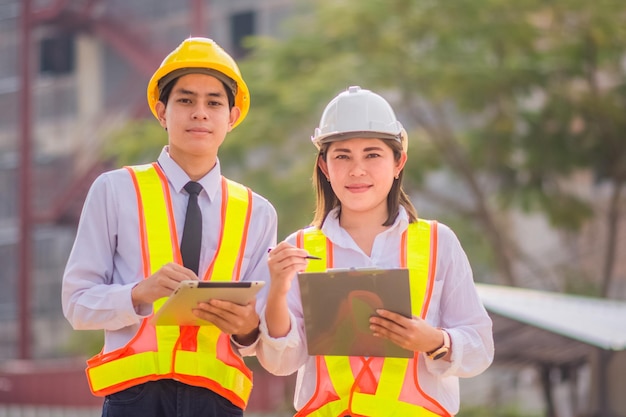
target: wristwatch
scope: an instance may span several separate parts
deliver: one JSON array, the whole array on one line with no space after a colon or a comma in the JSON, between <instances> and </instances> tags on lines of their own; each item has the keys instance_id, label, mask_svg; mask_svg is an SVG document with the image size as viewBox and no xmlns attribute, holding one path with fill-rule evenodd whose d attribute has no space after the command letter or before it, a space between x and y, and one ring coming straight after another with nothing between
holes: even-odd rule
<instances>
[{"instance_id":1,"label":"wristwatch","mask_svg":"<svg viewBox=\"0 0 626 417\"><path fill-rule=\"evenodd\" d=\"M442 358L448 354L450 347L450 338L447 332L443 329L439 329L443 334L443 345L436 349L430 352L426 353L427 357L433 360L437 360Z\"/></svg>"}]
</instances>

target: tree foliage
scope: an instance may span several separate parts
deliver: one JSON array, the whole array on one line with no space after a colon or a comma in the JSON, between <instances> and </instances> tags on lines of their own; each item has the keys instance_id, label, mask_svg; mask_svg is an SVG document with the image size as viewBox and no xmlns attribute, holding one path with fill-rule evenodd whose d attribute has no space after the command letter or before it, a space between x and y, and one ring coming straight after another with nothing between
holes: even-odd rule
<instances>
[{"instance_id":1,"label":"tree foliage","mask_svg":"<svg viewBox=\"0 0 626 417\"><path fill-rule=\"evenodd\" d=\"M626 149L621 134L625 125L624 59L626 3L606 0L591 3L580 0L525 0L518 2L499 0L414 1L410 0L320 0L308 3L309 11L297 16L290 27L292 35L282 40L256 39L253 57L241 66L250 83L253 99L250 119L232 141L242 167L257 153L267 155L266 164L258 163L254 172L268 171L267 179L304 185L302 165L312 167L314 149L307 143L325 103L348 85L358 85L381 92L392 101L400 119L409 129L411 140L407 181L409 188L455 212L458 220L473 224L490 248L502 282L523 285L515 275L513 264L525 257L506 224L508 209L542 213L555 228L576 232L594 213L593 201L565 186L567 178L578 171L594 171L597 180L609 184L614 193L613 227L619 218L620 193L626 177ZM310 200L309 189L295 185L295 189L279 187L268 192L271 197L286 196L296 203ZM431 172L447 170L453 189L430 187L424 180ZM278 209L291 229L294 215L300 219L309 212L299 207L297 213ZM608 263L613 243L606 241ZM605 280L610 279L610 267L605 264Z\"/></svg>"},{"instance_id":2,"label":"tree foliage","mask_svg":"<svg viewBox=\"0 0 626 417\"><path fill-rule=\"evenodd\" d=\"M594 172L596 182L607 185L612 194L608 199L606 252L603 274L605 295L612 274L626 171L626 148L621 134L626 130L624 60L626 4L615 0L523 0L515 2L503 0L319 0L302 2L302 10L289 21L285 39L251 38L252 56L239 64L251 91L251 109L246 121L229 135L220 152L225 174L252 187L275 204L279 214L279 238L307 224L312 217L313 193L310 180L316 153L309 140L327 101L351 84L377 91L390 100L410 135L409 162L405 179L408 192L445 209L441 214L456 230L463 230L467 252L486 255L481 260L493 262L500 282L524 286L515 266L527 258L508 225L510 209L542 214L557 229L574 232L598 212L593 200L568 186L567 179L577 172ZM433 180L433 172L448 179L441 184Z\"/></svg>"}]
</instances>

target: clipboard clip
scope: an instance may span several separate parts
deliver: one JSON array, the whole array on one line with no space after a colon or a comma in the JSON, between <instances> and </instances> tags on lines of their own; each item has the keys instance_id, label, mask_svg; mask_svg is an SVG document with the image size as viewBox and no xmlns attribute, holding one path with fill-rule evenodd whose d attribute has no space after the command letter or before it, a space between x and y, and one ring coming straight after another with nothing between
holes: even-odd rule
<instances>
[{"instance_id":1,"label":"clipboard clip","mask_svg":"<svg viewBox=\"0 0 626 417\"><path fill-rule=\"evenodd\" d=\"M372 267L350 267L348 268L333 268L327 269L327 272L331 273L336 272L374 272L382 270L380 268Z\"/></svg>"},{"instance_id":2,"label":"clipboard clip","mask_svg":"<svg viewBox=\"0 0 626 417\"><path fill-rule=\"evenodd\" d=\"M347 274L347 276L358 276L362 275L367 276L375 276L379 275L384 274L388 271L380 268L374 267L351 267L347 268L331 268L326 271L332 279L337 274Z\"/></svg>"}]
</instances>

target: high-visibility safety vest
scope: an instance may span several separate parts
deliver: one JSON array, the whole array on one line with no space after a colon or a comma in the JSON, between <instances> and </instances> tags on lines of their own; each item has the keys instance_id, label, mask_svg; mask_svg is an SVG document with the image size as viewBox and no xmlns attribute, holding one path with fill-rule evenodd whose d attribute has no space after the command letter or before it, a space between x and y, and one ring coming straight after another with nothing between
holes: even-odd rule
<instances>
[{"instance_id":1,"label":"high-visibility safety vest","mask_svg":"<svg viewBox=\"0 0 626 417\"><path fill-rule=\"evenodd\" d=\"M412 359L401 358L316 356L316 389L310 400L296 413L296 417L310 416L319 417L339 417L343 416L362 417L414 416L421 417L442 416L451 417L450 413L434 399L425 393L419 384L418 359L419 353L415 353ZM401 267L409 269L412 314L424 318L427 314L435 279L435 271L437 256L437 222L419 219L416 223L411 223L402 236L399 254ZM309 228L300 231L297 235L297 246L304 248L311 254L321 258L326 262L310 262L307 268L307 272L320 272L333 267L333 244L319 229Z\"/></svg>"},{"instance_id":2,"label":"high-visibility safety vest","mask_svg":"<svg viewBox=\"0 0 626 417\"><path fill-rule=\"evenodd\" d=\"M223 333L215 326L154 326L144 319L136 335L123 347L107 353L101 352L87 361L87 374L91 390L95 395L105 396L142 383L162 379L174 379L190 385L207 388L226 398L239 407L245 410L252 387L252 373L238 354L233 351L229 335ZM137 194L137 203L144 278L148 277L168 262L182 263L167 178L159 166L155 163L127 168L133 180ZM215 257L204 275L203 280L238 280L245 249L252 205L251 192L248 188L222 177L222 225ZM153 308L156 313L165 301L165 297L155 301Z\"/></svg>"}]
</instances>

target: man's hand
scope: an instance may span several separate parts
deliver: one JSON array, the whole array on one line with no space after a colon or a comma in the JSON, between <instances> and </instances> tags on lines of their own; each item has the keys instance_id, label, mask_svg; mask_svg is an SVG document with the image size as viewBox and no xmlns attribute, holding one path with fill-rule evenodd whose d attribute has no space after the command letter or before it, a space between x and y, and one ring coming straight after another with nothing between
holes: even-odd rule
<instances>
[{"instance_id":1,"label":"man's hand","mask_svg":"<svg viewBox=\"0 0 626 417\"><path fill-rule=\"evenodd\" d=\"M208 302L199 303L197 307L193 312L197 317L215 324L222 332L233 335L236 341L242 345L248 345L253 343L256 339L258 335L258 328L260 320L255 308L256 300L253 300L246 305L241 305L231 302L217 299L213 299Z\"/></svg>"},{"instance_id":2,"label":"man's hand","mask_svg":"<svg viewBox=\"0 0 626 417\"><path fill-rule=\"evenodd\" d=\"M159 298L170 296L182 280L199 280L193 271L175 263L168 263L152 275L138 283L132 290L131 294L133 305L136 307L142 304L151 304Z\"/></svg>"}]
</instances>

